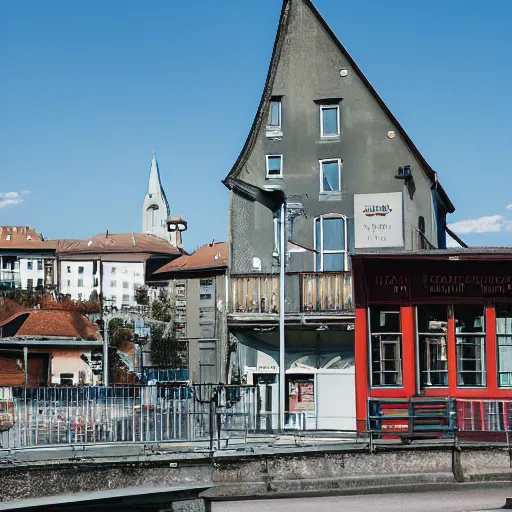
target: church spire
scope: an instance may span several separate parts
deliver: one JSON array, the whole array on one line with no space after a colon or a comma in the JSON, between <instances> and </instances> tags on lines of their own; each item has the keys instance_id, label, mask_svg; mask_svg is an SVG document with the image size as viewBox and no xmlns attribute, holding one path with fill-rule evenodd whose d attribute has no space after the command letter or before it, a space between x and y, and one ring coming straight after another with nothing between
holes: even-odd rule
<instances>
[{"instance_id":1,"label":"church spire","mask_svg":"<svg viewBox=\"0 0 512 512\"><path fill-rule=\"evenodd\" d=\"M167 220L170 216L170 212L168 203L161 182L158 163L157 163L155 150L153 149L148 188L143 204L143 232L158 236L169 241L171 237L167 231Z\"/></svg>"}]
</instances>

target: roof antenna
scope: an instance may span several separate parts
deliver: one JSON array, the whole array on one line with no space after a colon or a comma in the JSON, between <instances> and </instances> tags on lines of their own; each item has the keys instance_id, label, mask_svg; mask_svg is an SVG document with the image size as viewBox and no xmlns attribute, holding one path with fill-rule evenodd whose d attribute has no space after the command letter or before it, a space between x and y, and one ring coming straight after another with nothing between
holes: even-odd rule
<instances>
[{"instance_id":1,"label":"roof antenna","mask_svg":"<svg viewBox=\"0 0 512 512\"><path fill-rule=\"evenodd\" d=\"M108 238L109 232L108 228L106 228L106 230L105 237Z\"/></svg>"},{"instance_id":2,"label":"roof antenna","mask_svg":"<svg viewBox=\"0 0 512 512\"><path fill-rule=\"evenodd\" d=\"M152 158L155 159L156 159L156 152L154 147L153 146L152 153Z\"/></svg>"},{"instance_id":3,"label":"roof antenna","mask_svg":"<svg viewBox=\"0 0 512 512\"><path fill-rule=\"evenodd\" d=\"M211 246L209 247L213 247L215 242L213 238L212 241L209 245Z\"/></svg>"}]
</instances>

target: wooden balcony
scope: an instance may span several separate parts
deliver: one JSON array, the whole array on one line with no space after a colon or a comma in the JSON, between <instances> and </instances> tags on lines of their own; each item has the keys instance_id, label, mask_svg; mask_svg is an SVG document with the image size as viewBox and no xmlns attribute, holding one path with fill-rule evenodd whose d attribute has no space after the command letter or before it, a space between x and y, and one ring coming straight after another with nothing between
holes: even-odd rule
<instances>
[{"instance_id":1,"label":"wooden balcony","mask_svg":"<svg viewBox=\"0 0 512 512\"><path fill-rule=\"evenodd\" d=\"M307 273L301 274L301 312L313 314L317 313L338 314L345 314L353 312L354 308L352 296L352 278L350 272L330 272L322 273L318 272L316 273Z\"/></svg>"},{"instance_id":2,"label":"wooden balcony","mask_svg":"<svg viewBox=\"0 0 512 512\"><path fill-rule=\"evenodd\" d=\"M255 275L231 276L231 304L230 311L233 313L262 313L275 314L279 312L279 275L271 274L273 275Z\"/></svg>"}]
</instances>

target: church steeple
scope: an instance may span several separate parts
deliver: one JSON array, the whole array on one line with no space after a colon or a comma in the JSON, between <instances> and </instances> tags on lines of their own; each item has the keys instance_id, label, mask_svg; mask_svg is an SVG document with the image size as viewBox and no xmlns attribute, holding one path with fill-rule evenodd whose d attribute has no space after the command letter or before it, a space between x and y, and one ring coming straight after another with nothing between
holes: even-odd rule
<instances>
[{"instance_id":1,"label":"church steeple","mask_svg":"<svg viewBox=\"0 0 512 512\"><path fill-rule=\"evenodd\" d=\"M170 242L170 234L167 230L167 220L170 216L169 206L161 183L159 169L156 157L156 153L153 148L153 151L148 187L148 190L143 203L143 232L155 235Z\"/></svg>"}]
</instances>

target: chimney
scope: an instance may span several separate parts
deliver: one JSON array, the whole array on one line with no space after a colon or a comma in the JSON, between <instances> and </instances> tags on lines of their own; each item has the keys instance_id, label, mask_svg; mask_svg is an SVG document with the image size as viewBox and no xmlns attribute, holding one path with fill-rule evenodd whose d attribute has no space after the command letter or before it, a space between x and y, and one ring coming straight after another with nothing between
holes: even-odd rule
<instances>
[{"instance_id":1,"label":"chimney","mask_svg":"<svg viewBox=\"0 0 512 512\"><path fill-rule=\"evenodd\" d=\"M108 238L109 233L108 228L106 228L106 232L105 237Z\"/></svg>"}]
</instances>

